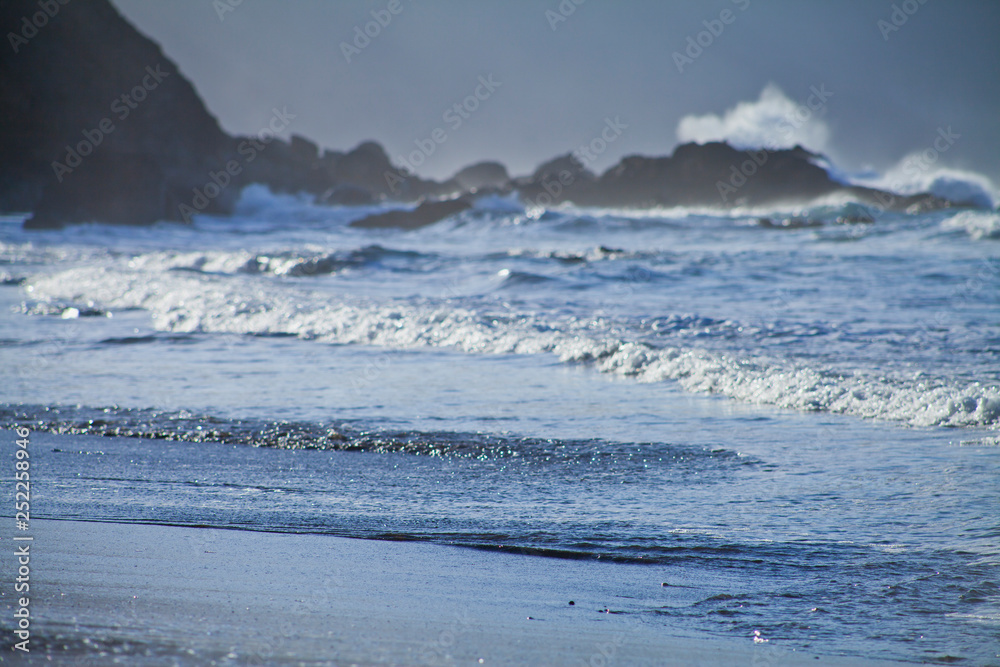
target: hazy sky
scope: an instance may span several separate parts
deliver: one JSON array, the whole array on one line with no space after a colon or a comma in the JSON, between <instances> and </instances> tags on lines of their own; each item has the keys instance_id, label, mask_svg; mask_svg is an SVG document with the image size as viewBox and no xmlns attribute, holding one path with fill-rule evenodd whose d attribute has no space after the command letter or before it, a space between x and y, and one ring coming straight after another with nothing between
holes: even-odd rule
<instances>
[{"instance_id":1,"label":"hazy sky","mask_svg":"<svg viewBox=\"0 0 1000 667\"><path fill-rule=\"evenodd\" d=\"M516 175L530 171L541 161L597 140L611 119L618 131L591 166L600 171L626 154L669 154L680 138L705 140L724 137L780 143L795 139L825 151L846 169L891 168L910 154L933 147L941 129L951 128L951 142L933 165L982 171L1000 184L1000 2L944 0L830 0L702 0L695 2L584 0L375 0L357 1L307 0L112 0L138 29L158 42L193 82L226 131L249 134L264 126L276 106L296 115L288 129L331 149L348 149L368 138L382 142L391 156L407 158L424 144L420 174L439 178L477 160L499 159ZM437 127L444 131L444 141L429 140ZM366 29L375 37L355 38Z\"/></svg>"}]
</instances>

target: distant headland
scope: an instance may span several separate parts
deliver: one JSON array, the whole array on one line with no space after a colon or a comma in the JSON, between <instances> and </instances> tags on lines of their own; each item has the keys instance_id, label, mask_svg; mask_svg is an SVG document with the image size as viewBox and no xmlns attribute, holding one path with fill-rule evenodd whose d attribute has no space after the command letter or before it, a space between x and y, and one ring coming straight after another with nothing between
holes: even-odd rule
<instances>
[{"instance_id":1,"label":"distant headland","mask_svg":"<svg viewBox=\"0 0 1000 667\"><path fill-rule=\"evenodd\" d=\"M826 159L803 148L741 151L725 143L682 144L668 157L629 156L599 175L570 153L544 163L528 176L511 177L502 163L486 161L466 167L444 182L424 179L391 162L381 145L369 140L348 151L321 150L314 142L294 134L289 141L279 138L295 115L275 107L265 128L254 136L232 136L223 131L190 83L158 46L133 28L107 0L52 4L51 12L34 0L0 1L0 26L10 52L0 62L0 212L32 212L24 227L43 230L86 221L144 226L160 221L190 222L194 214L230 214L244 186L260 182L276 192L309 193L321 204L362 205L384 201L423 202L413 216L383 214L361 222L360 226L413 228L460 210L470 198L486 193L516 193L526 202L542 208L568 201L581 206L636 208L686 206L727 207L806 203L839 192L860 203L886 210L926 210L965 205L926 193L904 196L838 182L821 166Z\"/></svg>"}]
</instances>

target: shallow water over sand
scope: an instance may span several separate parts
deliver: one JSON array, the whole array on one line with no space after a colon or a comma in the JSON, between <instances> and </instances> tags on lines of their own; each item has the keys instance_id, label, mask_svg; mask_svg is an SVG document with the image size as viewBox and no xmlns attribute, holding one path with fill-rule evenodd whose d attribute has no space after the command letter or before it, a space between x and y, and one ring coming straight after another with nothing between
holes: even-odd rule
<instances>
[{"instance_id":1,"label":"shallow water over sand","mask_svg":"<svg viewBox=\"0 0 1000 667\"><path fill-rule=\"evenodd\" d=\"M144 230L85 228L27 236L11 220L2 226L5 317L0 322L3 422L32 424L38 443L37 511L43 516L420 540L565 558L601 559L609 569L647 563L668 570L669 598L622 600L620 611L650 624L750 640L755 629L779 645L906 660L995 659L1000 607L998 553L1000 374L1000 245L976 230L990 226L990 213L887 217L872 225L836 225L834 212L812 211L824 226L794 230L759 228L754 218L674 211L642 214L563 210L532 217L503 202L414 233L358 231L343 226L355 213L250 193L239 219Z\"/></svg>"}]
</instances>

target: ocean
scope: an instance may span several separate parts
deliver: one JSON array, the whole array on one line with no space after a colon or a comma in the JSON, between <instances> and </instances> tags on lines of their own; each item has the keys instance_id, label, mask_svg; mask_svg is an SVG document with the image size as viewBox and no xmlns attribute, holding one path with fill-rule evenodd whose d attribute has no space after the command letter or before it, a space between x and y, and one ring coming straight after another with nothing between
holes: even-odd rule
<instances>
[{"instance_id":1,"label":"ocean","mask_svg":"<svg viewBox=\"0 0 1000 667\"><path fill-rule=\"evenodd\" d=\"M642 596L621 596L608 608L635 623L693 636L715 636L870 659L998 664L1000 636L1000 214L981 210L877 214L875 224L845 223L858 205L834 201L801 210L527 210L514 198L494 196L443 222L415 231L355 229L348 222L392 206L326 207L254 186L245 190L235 216L144 228L82 225L55 232L22 232L22 215L0 218L1 422L32 429L32 517L146 523L428 542L544 558L601 560L611 581L618 569L658 566L665 579Z\"/></svg>"}]
</instances>

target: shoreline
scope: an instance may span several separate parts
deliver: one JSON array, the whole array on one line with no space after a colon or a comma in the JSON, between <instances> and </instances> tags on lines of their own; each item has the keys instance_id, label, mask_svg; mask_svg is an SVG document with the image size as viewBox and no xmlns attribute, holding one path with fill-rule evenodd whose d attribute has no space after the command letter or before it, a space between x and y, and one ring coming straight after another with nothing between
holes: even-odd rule
<instances>
[{"instance_id":1,"label":"shoreline","mask_svg":"<svg viewBox=\"0 0 1000 667\"><path fill-rule=\"evenodd\" d=\"M36 518L32 523L32 653L12 658L19 665L70 659L85 663L117 660L129 664L391 664L414 665L463 664L632 665L684 664L809 665L902 664L784 649L776 643L671 634L666 620L661 626L617 610L636 588L657 596L663 567L543 558L422 543L368 540L319 535ZM11 661L13 593L4 590L2 620L4 650L0 661ZM3 549L3 571L12 567L11 549Z\"/></svg>"}]
</instances>

